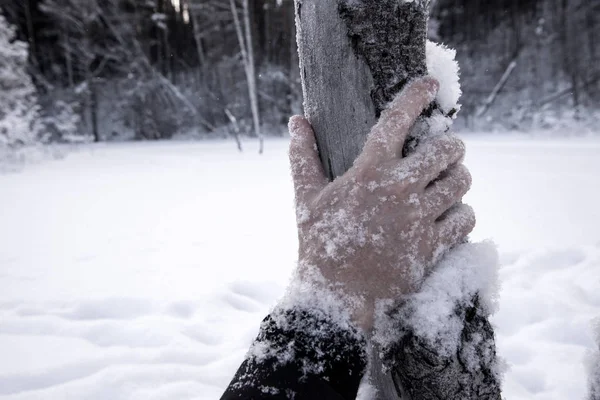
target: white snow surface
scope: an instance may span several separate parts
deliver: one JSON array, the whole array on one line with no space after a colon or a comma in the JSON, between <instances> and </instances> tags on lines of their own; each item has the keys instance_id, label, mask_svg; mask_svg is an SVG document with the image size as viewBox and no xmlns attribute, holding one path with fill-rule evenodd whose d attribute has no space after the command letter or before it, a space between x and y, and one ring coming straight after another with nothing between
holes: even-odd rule
<instances>
[{"instance_id":1,"label":"white snow surface","mask_svg":"<svg viewBox=\"0 0 600 400\"><path fill-rule=\"evenodd\" d=\"M216 399L221 395L254 339L261 321L283 294L294 268L297 244L291 181L287 161L287 140L268 140L266 154L238 153L233 142L174 142L85 146L65 159L31 166L19 173L0 175L0 400L33 399ZM505 399L584 399L588 390L585 359L596 348L590 321L600 315L600 154L600 139L540 139L473 135L465 137L469 154L466 161L474 177L473 189L466 199L477 211L478 221L472 240L493 239L499 246L501 265L499 311L494 318L499 351L509 364L504 387Z\"/></svg>"}]
</instances>

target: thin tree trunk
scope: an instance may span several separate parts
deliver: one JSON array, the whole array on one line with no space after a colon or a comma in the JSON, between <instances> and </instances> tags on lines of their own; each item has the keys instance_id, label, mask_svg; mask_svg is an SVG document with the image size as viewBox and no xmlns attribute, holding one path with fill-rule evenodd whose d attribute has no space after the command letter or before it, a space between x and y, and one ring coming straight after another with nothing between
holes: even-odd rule
<instances>
[{"instance_id":1,"label":"thin tree trunk","mask_svg":"<svg viewBox=\"0 0 600 400\"><path fill-rule=\"evenodd\" d=\"M262 153L264 149L264 143L262 134L260 128L260 118L258 106L258 97L256 85L256 81L253 52L248 0L243 0L243 9L245 30L241 25L235 0L230 0L230 6L241 52L246 76L252 115L253 119L254 129L255 136L259 139L259 153Z\"/></svg>"},{"instance_id":2,"label":"thin tree trunk","mask_svg":"<svg viewBox=\"0 0 600 400\"><path fill-rule=\"evenodd\" d=\"M243 10L245 30L247 54L247 71L249 92L255 133L259 140L259 153L262 154L264 149L264 141L261 129L260 116L258 100L258 93L255 68L255 64L252 34L252 30L248 0L243 0Z\"/></svg>"},{"instance_id":3,"label":"thin tree trunk","mask_svg":"<svg viewBox=\"0 0 600 400\"><path fill-rule=\"evenodd\" d=\"M515 58L509 64L507 68L501 78L483 104L479 108L476 113L476 116L479 117L483 116L488 109L492 105L506 83L512 72L517 65Z\"/></svg>"},{"instance_id":4,"label":"thin tree trunk","mask_svg":"<svg viewBox=\"0 0 600 400\"><path fill-rule=\"evenodd\" d=\"M569 24L569 4L568 0L561 0L561 35L560 33L563 56L563 65L566 73L571 82L572 88L573 88L572 93L573 104L575 112L575 118L579 119L579 112L580 100L576 61L574 54L570 46L569 33L570 33Z\"/></svg>"},{"instance_id":5,"label":"thin tree trunk","mask_svg":"<svg viewBox=\"0 0 600 400\"><path fill-rule=\"evenodd\" d=\"M25 12L27 26L28 38L30 49L29 53L34 65L39 66L37 55L37 45L35 33L35 27L31 10L31 0L25 0L26 3L24 8Z\"/></svg>"},{"instance_id":6,"label":"thin tree trunk","mask_svg":"<svg viewBox=\"0 0 600 400\"><path fill-rule=\"evenodd\" d=\"M427 74L425 54L428 8L428 0L401 1L397 0L381 0L366 2L350 0L295 0L301 73L305 104L305 114L314 128L323 165L330 178L334 179L347 171L361 151L368 133L385 107L410 79ZM494 370L495 361L494 332L475 295L472 308L457 304L457 313L464 316L462 343L455 356L445 357L429 347L407 327L398 329L398 346L384 352L374 344L371 372L371 382L377 389L377 399L387 400L400 399L424 400L435 399L500 399L500 384ZM469 372L462 354L462 345L474 349L475 354L480 356L478 372ZM384 362L391 368L386 372L381 368ZM472 344L475 339L479 339L486 345Z\"/></svg>"},{"instance_id":7,"label":"thin tree trunk","mask_svg":"<svg viewBox=\"0 0 600 400\"><path fill-rule=\"evenodd\" d=\"M97 91L92 77L88 82L89 100L90 119L93 137L95 142L100 142L101 140L98 124L98 102Z\"/></svg>"},{"instance_id":8,"label":"thin tree trunk","mask_svg":"<svg viewBox=\"0 0 600 400\"><path fill-rule=\"evenodd\" d=\"M201 67L204 67L206 64L205 52L202 41L202 34L200 24L200 16L198 15L198 11L194 11L194 7L190 7L190 12L192 16L192 22L194 34L195 43L199 61Z\"/></svg>"}]
</instances>

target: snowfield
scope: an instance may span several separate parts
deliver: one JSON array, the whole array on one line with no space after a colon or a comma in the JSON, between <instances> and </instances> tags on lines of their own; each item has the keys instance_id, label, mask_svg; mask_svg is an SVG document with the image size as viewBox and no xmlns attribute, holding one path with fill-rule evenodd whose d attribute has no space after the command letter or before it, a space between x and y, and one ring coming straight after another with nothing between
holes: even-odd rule
<instances>
[{"instance_id":1,"label":"snowfield","mask_svg":"<svg viewBox=\"0 0 600 400\"><path fill-rule=\"evenodd\" d=\"M88 146L62 160L27 167L20 173L0 175L0 399L105 400L218 399L243 358L262 319L283 293L295 263L296 237L286 140L268 140L265 155L258 156L255 143L245 142L246 153L238 153L233 142L174 142ZM499 246L502 262L500 311L494 319L500 352L510 366L504 384L505 399L584 399L588 387L583 358L594 346L590 323L600 312L600 139L540 139L467 135L468 162L475 184L467 199L479 216L473 240L492 238Z\"/></svg>"}]
</instances>

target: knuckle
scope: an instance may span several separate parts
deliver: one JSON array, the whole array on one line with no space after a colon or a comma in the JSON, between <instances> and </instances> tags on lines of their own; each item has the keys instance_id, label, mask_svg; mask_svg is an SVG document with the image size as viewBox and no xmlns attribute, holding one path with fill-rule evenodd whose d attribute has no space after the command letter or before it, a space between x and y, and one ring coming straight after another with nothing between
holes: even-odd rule
<instances>
[{"instance_id":1,"label":"knuckle","mask_svg":"<svg viewBox=\"0 0 600 400\"><path fill-rule=\"evenodd\" d=\"M461 164L457 167L457 171L458 179L462 185L461 186L467 189L471 189L473 179L471 173L467 167L462 164Z\"/></svg>"},{"instance_id":2,"label":"knuckle","mask_svg":"<svg viewBox=\"0 0 600 400\"><path fill-rule=\"evenodd\" d=\"M367 186L375 182L379 183L381 172L368 160L364 160L368 162L361 165L355 169L353 173L356 180L356 183Z\"/></svg>"},{"instance_id":3,"label":"knuckle","mask_svg":"<svg viewBox=\"0 0 600 400\"><path fill-rule=\"evenodd\" d=\"M469 230L471 230L475 227L476 223L476 215L474 209L469 205L463 204L462 206L463 210L465 225Z\"/></svg>"}]
</instances>

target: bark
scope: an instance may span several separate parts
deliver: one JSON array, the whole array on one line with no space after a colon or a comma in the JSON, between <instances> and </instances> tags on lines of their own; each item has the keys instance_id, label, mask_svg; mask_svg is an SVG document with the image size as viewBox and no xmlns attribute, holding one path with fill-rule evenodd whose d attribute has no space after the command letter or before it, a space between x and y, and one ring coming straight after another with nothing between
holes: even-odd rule
<instances>
[{"instance_id":1,"label":"bark","mask_svg":"<svg viewBox=\"0 0 600 400\"><path fill-rule=\"evenodd\" d=\"M410 2L399 0L362 1L358 0L295 0L301 73L305 104L305 114L315 130L320 154L325 169L331 180L347 172L362 149L367 135L382 110L410 79L426 74L425 50L427 26L428 0L417 0ZM378 399L500 399L500 381L493 371L496 361L493 329L475 300L473 309L457 304L457 312L464 316L463 342L454 357L443 357L409 331L398 330L398 344L391 349L374 349L371 376L372 382L378 390ZM469 347L482 356L477 370L467 368L461 351ZM473 344L476 338L486 339L486 346ZM381 367L383 363L389 366L386 373Z\"/></svg>"},{"instance_id":2,"label":"bark","mask_svg":"<svg viewBox=\"0 0 600 400\"><path fill-rule=\"evenodd\" d=\"M301 60L301 72L305 97L305 112L315 131L324 166L331 179L341 175L349 168L362 149L367 134L376 121L382 109L402 88L408 80L426 73L425 50L427 1L400 2L396 0L381 0L376 2L296 0L299 51Z\"/></svg>"},{"instance_id":3,"label":"bark","mask_svg":"<svg viewBox=\"0 0 600 400\"><path fill-rule=\"evenodd\" d=\"M384 349L384 363L391 366L391 373L394 386L401 389L402 394L401 399L435 400L444 399L460 399L501 400L500 389L500 382L494 337L494 331L477 295L469 304L456 304L456 312L464 321L461 337L461 341L454 354L448 356L440 354L437 350L404 326L398 326L400 340L390 349ZM380 399L389 399L395 397L385 396Z\"/></svg>"},{"instance_id":4,"label":"bark","mask_svg":"<svg viewBox=\"0 0 600 400\"><path fill-rule=\"evenodd\" d=\"M252 28L250 19L249 0L243 0L243 9L245 32L247 55L246 66L247 70L248 84L254 128L255 133L259 140L259 153L262 154L264 149L264 139L261 131L260 114L258 100L258 94L255 65L254 49L252 35Z\"/></svg>"}]
</instances>

